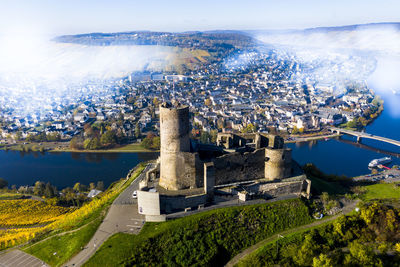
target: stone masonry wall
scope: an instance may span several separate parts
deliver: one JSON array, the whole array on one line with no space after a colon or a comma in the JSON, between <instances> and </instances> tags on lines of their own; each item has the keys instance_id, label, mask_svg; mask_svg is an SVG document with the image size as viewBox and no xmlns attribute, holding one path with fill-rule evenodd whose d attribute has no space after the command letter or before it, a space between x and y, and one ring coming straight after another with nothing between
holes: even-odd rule
<instances>
[{"instance_id":1,"label":"stone masonry wall","mask_svg":"<svg viewBox=\"0 0 400 267\"><path fill-rule=\"evenodd\" d=\"M213 160L215 169L215 185L218 185L231 183L249 180L260 179L264 178L264 162L265 154L264 149L260 149L253 152L248 152L243 154L237 153L233 153L221 156Z\"/></svg>"}]
</instances>

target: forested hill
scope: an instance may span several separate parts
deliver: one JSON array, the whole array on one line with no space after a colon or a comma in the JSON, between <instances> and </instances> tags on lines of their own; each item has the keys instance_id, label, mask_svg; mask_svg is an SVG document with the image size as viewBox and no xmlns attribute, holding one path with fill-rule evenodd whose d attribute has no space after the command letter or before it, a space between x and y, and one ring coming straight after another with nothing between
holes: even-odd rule
<instances>
[{"instance_id":1,"label":"forested hill","mask_svg":"<svg viewBox=\"0 0 400 267\"><path fill-rule=\"evenodd\" d=\"M152 45L175 46L183 48L205 49L211 52L221 49L237 49L250 48L255 46L256 42L250 35L243 32L235 31L223 31L201 32L185 32L181 33L161 32L139 31L134 31L132 32L106 33L93 33L74 35L66 35L57 37L53 40L57 42L104 46L115 45Z\"/></svg>"}]
</instances>

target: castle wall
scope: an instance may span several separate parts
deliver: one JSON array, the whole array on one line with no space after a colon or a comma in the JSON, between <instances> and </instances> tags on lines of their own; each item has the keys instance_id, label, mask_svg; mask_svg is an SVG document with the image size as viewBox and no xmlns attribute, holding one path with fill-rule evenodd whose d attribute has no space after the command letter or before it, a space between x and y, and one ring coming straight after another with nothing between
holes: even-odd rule
<instances>
[{"instance_id":1,"label":"castle wall","mask_svg":"<svg viewBox=\"0 0 400 267\"><path fill-rule=\"evenodd\" d=\"M258 195L261 195L268 198L276 197L282 195L290 195L292 194L301 195L303 191L305 194L307 189L307 183L304 187L305 182L305 178L301 180L288 182L270 183L261 184L257 184L250 186L246 186L246 190L250 192L253 192Z\"/></svg>"},{"instance_id":2,"label":"castle wall","mask_svg":"<svg viewBox=\"0 0 400 267\"><path fill-rule=\"evenodd\" d=\"M160 215L160 196L158 192L150 192L138 190L137 192L138 196L137 195L138 203L138 208L139 214L152 215Z\"/></svg>"},{"instance_id":3,"label":"castle wall","mask_svg":"<svg viewBox=\"0 0 400 267\"><path fill-rule=\"evenodd\" d=\"M212 200L214 197L215 176L215 171L214 164L213 162L206 162L208 163L204 163L204 191L208 198L208 201L212 201Z\"/></svg>"},{"instance_id":4,"label":"castle wall","mask_svg":"<svg viewBox=\"0 0 400 267\"><path fill-rule=\"evenodd\" d=\"M161 202L161 210L167 213L169 213L178 210L182 210L188 208L195 208L206 203L207 203L207 195L205 194L198 194L200 195L186 196L168 196L162 195L160 196Z\"/></svg>"},{"instance_id":5,"label":"castle wall","mask_svg":"<svg viewBox=\"0 0 400 267\"><path fill-rule=\"evenodd\" d=\"M260 149L253 152L239 153L232 153L213 159L215 171L215 185L219 185L243 181L249 180L260 179L264 178L264 162L265 154L264 149Z\"/></svg>"}]
</instances>

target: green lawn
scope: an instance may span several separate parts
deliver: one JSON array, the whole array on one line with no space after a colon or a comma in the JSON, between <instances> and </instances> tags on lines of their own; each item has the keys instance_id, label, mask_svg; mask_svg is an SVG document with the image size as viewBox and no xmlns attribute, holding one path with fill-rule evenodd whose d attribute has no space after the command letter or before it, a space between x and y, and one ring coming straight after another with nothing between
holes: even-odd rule
<instances>
[{"instance_id":1,"label":"green lawn","mask_svg":"<svg viewBox=\"0 0 400 267\"><path fill-rule=\"evenodd\" d=\"M361 197L364 201L369 201L375 199L399 199L400 197L400 186L396 186L396 184L387 184L381 183L383 184L379 184L369 185L364 187L366 191Z\"/></svg>"},{"instance_id":2,"label":"green lawn","mask_svg":"<svg viewBox=\"0 0 400 267\"><path fill-rule=\"evenodd\" d=\"M130 266L134 265L145 266L156 266L160 265L171 266L222 266L234 256L244 249L278 232L301 225L307 224L312 221L308 208L300 199L293 199L279 202L239 207L233 207L209 211L186 217L162 223L147 223L139 235L119 234L114 235L104 243L92 258L84 266Z\"/></svg>"},{"instance_id":3,"label":"green lawn","mask_svg":"<svg viewBox=\"0 0 400 267\"><path fill-rule=\"evenodd\" d=\"M0 192L0 200L5 200L18 199L22 197L22 195L21 194L6 192Z\"/></svg>"},{"instance_id":4,"label":"green lawn","mask_svg":"<svg viewBox=\"0 0 400 267\"><path fill-rule=\"evenodd\" d=\"M31 254L44 261L52 266L59 266L70 259L70 258L76 254L89 242L91 238L94 234L102 221L102 217L100 217L94 221L81 229L75 232L59 236L55 236L24 249L27 253Z\"/></svg>"},{"instance_id":5,"label":"green lawn","mask_svg":"<svg viewBox=\"0 0 400 267\"><path fill-rule=\"evenodd\" d=\"M133 143L125 146L113 149L110 150L114 150L119 151L139 152L154 152L153 150L149 150L143 147L141 144L137 143Z\"/></svg>"},{"instance_id":6,"label":"green lawn","mask_svg":"<svg viewBox=\"0 0 400 267\"><path fill-rule=\"evenodd\" d=\"M145 148L140 144L136 143L132 143L121 147L112 148L108 149L88 150L74 150L69 148L57 149L51 150L55 152L61 152L59 151L66 152L82 152L101 153L106 153L111 152L109 153L118 152L129 152L127 153L134 152L159 152L156 150L150 150Z\"/></svg>"},{"instance_id":7,"label":"green lawn","mask_svg":"<svg viewBox=\"0 0 400 267\"><path fill-rule=\"evenodd\" d=\"M29 143L27 144L18 144L6 145L0 146L0 149L7 150L17 151L30 152L30 151L35 152L43 151L43 153L46 149L45 146L34 143Z\"/></svg>"}]
</instances>

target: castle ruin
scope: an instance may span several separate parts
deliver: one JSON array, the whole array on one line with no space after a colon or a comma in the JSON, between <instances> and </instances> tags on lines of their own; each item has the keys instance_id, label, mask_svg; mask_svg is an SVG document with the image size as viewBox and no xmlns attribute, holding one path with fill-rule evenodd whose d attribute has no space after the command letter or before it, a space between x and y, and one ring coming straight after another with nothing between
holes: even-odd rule
<instances>
[{"instance_id":1,"label":"castle ruin","mask_svg":"<svg viewBox=\"0 0 400 267\"><path fill-rule=\"evenodd\" d=\"M285 147L283 138L275 135L260 133L245 134L225 133L218 133L216 145L206 144L201 144L189 138L190 134L189 107L163 103L160 107L160 137L161 141L160 156L154 168L147 173L146 180L141 182L141 189L138 193L139 212L149 216L159 216L162 212L167 213L172 211L200 206L213 201L215 189L238 185L245 194L256 194L271 197L281 194L295 194L309 197L310 189L310 183L296 163L292 160L291 149ZM151 202L157 202L158 211L152 206Z\"/></svg>"}]
</instances>

